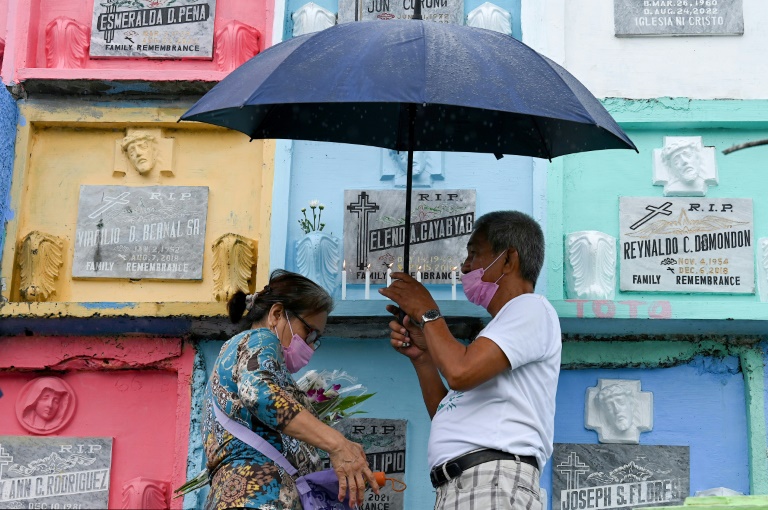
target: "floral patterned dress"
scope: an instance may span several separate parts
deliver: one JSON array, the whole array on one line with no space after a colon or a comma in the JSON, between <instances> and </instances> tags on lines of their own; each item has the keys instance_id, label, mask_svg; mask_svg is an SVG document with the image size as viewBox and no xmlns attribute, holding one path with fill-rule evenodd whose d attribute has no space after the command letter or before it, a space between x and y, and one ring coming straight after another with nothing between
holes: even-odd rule
<instances>
[{"instance_id":1,"label":"floral patterned dress","mask_svg":"<svg viewBox=\"0 0 768 510\"><path fill-rule=\"evenodd\" d=\"M213 414L213 398L229 417L250 428L282 453L292 465L298 469L298 476L321 469L321 464L316 448L280 432L303 409L313 410L305 394L299 390L285 365L279 340L268 328L244 331L233 337L224 344L216 361L206 388L202 428L204 447L211 480L211 488L205 505L206 510L222 510L234 508L256 508L264 510L302 509L294 481L286 472L261 453L234 437L217 422Z\"/></svg>"}]
</instances>

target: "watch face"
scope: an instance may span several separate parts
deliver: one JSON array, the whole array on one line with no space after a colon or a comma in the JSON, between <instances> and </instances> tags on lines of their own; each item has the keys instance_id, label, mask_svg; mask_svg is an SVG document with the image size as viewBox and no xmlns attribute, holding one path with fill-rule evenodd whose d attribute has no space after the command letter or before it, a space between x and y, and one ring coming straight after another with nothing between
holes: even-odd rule
<instances>
[{"instance_id":1,"label":"watch face","mask_svg":"<svg viewBox=\"0 0 768 510\"><path fill-rule=\"evenodd\" d=\"M440 317L441 316L439 310L433 310L435 309L427 311L423 316L423 319L428 320L434 320Z\"/></svg>"}]
</instances>

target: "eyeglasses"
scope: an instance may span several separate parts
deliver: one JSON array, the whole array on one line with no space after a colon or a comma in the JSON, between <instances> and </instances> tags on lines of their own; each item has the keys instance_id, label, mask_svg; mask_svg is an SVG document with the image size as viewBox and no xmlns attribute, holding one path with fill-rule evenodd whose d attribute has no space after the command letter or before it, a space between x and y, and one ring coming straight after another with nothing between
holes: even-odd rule
<instances>
[{"instance_id":1,"label":"eyeglasses","mask_svg":"<svg viewBox=\"0 0 768 510\"><path fill-rule=\"evenodd\" d=\"M320 338L322 336L317 329L312 326L304 319L298 314L294 312L291 312L306 328L309 332L305 341L313 350L317 350L321 344Z\"/></svg>"}]
</instances>

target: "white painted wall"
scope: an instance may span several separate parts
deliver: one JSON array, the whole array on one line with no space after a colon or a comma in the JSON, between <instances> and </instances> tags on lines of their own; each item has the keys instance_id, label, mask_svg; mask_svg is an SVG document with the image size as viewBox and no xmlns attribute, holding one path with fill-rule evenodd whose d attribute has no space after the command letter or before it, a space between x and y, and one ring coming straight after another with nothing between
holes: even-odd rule
<instances>
[{"instance_id":1,"label":"white painted wall","mask_svg":"<svg viewBox=\"0 0 768 510\"><path fill-rule=\"evenodd\" d=\"M687 97L697 99L768 99L768 31L764 28L768 15L768 0L743 0L744 36L633 37L617 38L614 34L613 0L523 0L521 7L523 41L564 66L598 97L645 98L670 97Z\"/></svg>"}]
</instances>

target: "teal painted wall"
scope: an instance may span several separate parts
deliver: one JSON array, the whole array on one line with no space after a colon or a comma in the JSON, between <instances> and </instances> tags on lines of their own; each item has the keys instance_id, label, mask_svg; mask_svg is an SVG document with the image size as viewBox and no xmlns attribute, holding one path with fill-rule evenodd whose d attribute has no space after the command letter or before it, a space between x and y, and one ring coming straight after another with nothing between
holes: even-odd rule
<instances>
[{"instance_id":1,"label":"teal painted wall","mask_svg":"<svg viewBox=\"0 0 768 510\"><path fill-rule=\"evenodd\" d=\"M619 238L619 197L663 197L663 186L652 186L652 164L653 150L663 147L663 136L701 136L705 146L715 146L720 185L710 188L703 202L709 197L752 198L754 211L754 246L759 238L768 236L768 184L764 169L768 146L742 150L728 155L721 154L723 149L744 142L768 138L768 101L694 101L685 99L635 100L610 99L603 102L639 148L639 153L617 150L572 155L561 158L552 165L548 178L548 213L549 283L547 294L563 317L595 317L595 312L589 302L581 309L576 303L564 303L563 263L564 235L581 230L598 230ZM670 318L691 319L768 319L768 305L760 303L758 294L747 295L620 292L617 279L614 318L630 318L630 306L616 304L636 299L642 303L637 318L649 318L650 302L664 303L671 311ZM655 308L657 317L662 315L660 305Z\"/></svg>"}]
</instances>

